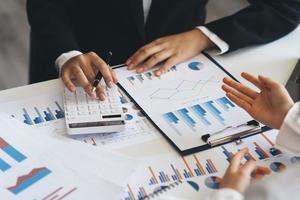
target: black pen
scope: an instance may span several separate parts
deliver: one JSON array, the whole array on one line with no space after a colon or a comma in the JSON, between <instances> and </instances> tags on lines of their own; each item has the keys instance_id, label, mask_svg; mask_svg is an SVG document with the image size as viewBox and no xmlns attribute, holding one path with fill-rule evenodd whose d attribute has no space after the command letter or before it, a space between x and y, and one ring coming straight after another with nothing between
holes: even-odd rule
<instances>
[{"instance_id":1,"label":"black pen","mask_svg":"<svg viewBox=\"0 0 300 200\"><path fill-rule=\"evenodd\" d=\"M100 71L99 70L95 78L93 85L92 91L95 92L97 87L100 82L102 78L102 75ZM111 57L112 57L112 52L108 52L107 55L107 56L105 61L108 66L109 66Z\"/></svg>"}]
</instances>

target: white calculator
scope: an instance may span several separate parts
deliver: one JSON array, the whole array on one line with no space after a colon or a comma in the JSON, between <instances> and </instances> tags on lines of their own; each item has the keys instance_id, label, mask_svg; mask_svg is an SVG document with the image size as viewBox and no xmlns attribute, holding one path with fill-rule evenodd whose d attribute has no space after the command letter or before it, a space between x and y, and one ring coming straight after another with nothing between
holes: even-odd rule
<instances>
[{"instance_id":1,"label":"white calculator","mask_svg":"<svg viewBox=\"0 0 300 200\"><path fill-rule=\"evenodd\" d=\"M65 87L63 98L64 96L64 103L65 117L67 129L67 133L70 135L80 135L84 134L105 133L121 131L125 129L125 120L123 112L119 98L117 94L117 87L115 86L112 88L105 87L106 98L104 102L90 97L81 87L76 87L76 92L72 93Z\"/></svg>"}]
</instances>

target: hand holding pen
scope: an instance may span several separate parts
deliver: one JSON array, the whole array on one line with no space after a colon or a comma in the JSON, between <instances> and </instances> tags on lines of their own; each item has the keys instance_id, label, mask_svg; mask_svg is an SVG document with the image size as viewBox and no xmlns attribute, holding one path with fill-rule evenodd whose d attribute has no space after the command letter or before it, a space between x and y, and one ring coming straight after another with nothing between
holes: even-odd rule
<instances>
[{"instance_id":1,"label":"hand holding pen","mask_svg":"<svg viewBox=\"0 0 300 200\"><path fill-rule=\"evenodd\" d=\"M101 100L105 100L105 95L104 88L99 84L93 92L93 85L97 73L100 72L105 82L108 87L112 87L117 81L116 75L113 71L97 54L93 52L86 53L76 56L69 60L63 65L62 70L62 79L66 87L73 93L76 89L76 85L82 87L86 91L88 95L95 98L99 98ZM110 53L108 53L107 57L111 57Z\"/></svg>"}]
</instances>

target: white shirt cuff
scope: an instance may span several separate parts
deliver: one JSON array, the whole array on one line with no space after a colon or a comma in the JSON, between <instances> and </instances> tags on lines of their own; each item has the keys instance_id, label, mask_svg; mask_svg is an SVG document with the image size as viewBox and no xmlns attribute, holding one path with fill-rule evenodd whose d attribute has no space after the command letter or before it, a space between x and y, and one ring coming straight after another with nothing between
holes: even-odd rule
<instances>
[{"instance_id":1,"label":"white shirt cuff","mask_svg":"<svg viewBox=\"0 0 300 200\"><path fill-rule=\"evenodd\" d=\"M57 59L56 58L55 65L59 73L59 77L61 75L61 71L62 67L67 61L76 56L81 55L82 55L82 52L74 50L61 54Z\"/></svg>"},{"instance_id":2,"label":"white shirt cuff","mask_svg":"<svg viewBox=\"0 0 300 200\"><path fill-rule=\"evenodd\" d=\"M278 135L276 139L276 146L284 151L291 153L300 155L300 106L300 102L298 102L291 108L287 114L281 127Z\"/></svg>"},{"instance_id":3,"label":"white shirt cuff","mask_svg":"<svg viewBox=\"0 0 300 200\"><path fill-rule=\"evenodd\" d=\"M219 37L204 26L201 26L197 27L200 31L208 37L219 49L215 49L213 53L217 55L220 55L226 53L228 50L229 52L229 45L223 40Z\"/></svg>"},{"instance_id":4,"label":"white shirt cuff","mask_svg":"<svg viewBox=\"0 0 300 200\"><path fill-rule=\"evenodd\" d=\"M207 195L204 199L207 200L243 200L244 198L244 196L239 192L235 190L228 188L225 188L221 189L213 191Z\"/></svg>"}]
</instances>

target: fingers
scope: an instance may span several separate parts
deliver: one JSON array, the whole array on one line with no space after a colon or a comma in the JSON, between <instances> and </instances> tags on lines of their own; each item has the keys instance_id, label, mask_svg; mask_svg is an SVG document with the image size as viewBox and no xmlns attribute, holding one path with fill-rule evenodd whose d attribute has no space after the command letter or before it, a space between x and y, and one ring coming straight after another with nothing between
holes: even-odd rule
<instances>
[{"instance_id":1,"label":"fingers","mask_svg":"<svg viewBox=\"0 0 300 200\"><path fill-rule=\"evenodd\" d=\"M257 92L256 92L253 90L249 88L238 82L226 77L226 78L223 79L223 82L229 86L251 98L254 99L257 97Z\"/></svg>"},{"instance_id":2,"label":"fingers","mask_svg":"<svg viewBox=\"0 0 300 200\"><path fill-rule=\"evenodd\" d=\"M246 101L243 100L231 93L226 93L226 96L232 101L240 107L244 109L245 111L249 112L251 108L251 104Z\"/></svg>"},{"instance_id":3,"label":"fingers","mask_svg":"<svg viewBox=\"0 0 300 200\"><path fill-rule=\"evenodd\" d=\"M245 148L243 149L234 155L232 159L228 168L229 171L231 172L235 172L239 170L241 163L241 162L245 155L249 152L248 148Z\"/></svg>"},{"instance_id":4,"label":"fingers","mask_svg":"<svg viewBox=\"0 0 300 200\"><path fill-rule=\"evenodd\" d=\"M63 72L62 75L62 80L64 84L68 89L69 91L74 92L75 92L76 88L76 87L73 83L70 77L71 77L70 75L70 71L65 71L67 72Z\"/></svg>"},{"instance_id":5,"label":"fingers","mask_svg":"<svg viewBox=\"0 0 300 200\"><path fill-rule=\"evenodd\" d=\"M101 101L104 101L106 97L105 92L105 88L103 87L106 87L99 84L96 89L96 93L97 95Z\"/></svg>"},{"instance_id":6,"label":"fingers","mask_svg":"<svg viewBox=\"0 0 300 200\"><path fill-rule=\"evenodd\" d=\"M157 40L139 49L133 56L128 59L126 63L129 67L127 68L130 70L135 69L139 64L143 62L148 58L153 55L163 50L164 47L158 41L160 40Z\"/></svg>"},{"instance_id":7,"label":"fingers","mask_svg":"<svg viewBox=\"0 0 300 200\"><path fill-rule=\"evenodd\" d=\"M138 74L139 73L140 73L148 70L155 66L157 64L165 60L171 56L172 54L172 52L170 51L163 51L165 50L162 51L157 53L151 56L150 57L141 67L136 70Z\"/></svg>"},{"instance_id":8,"label":"fingers","mask_svg":"<svg viewBox=\"0 0 300 200\"><path fill-rule=\"evenodd\" d=\"M244 78L244 79L250 82L257 87L262 90L263 88L263 86L259 80L259 79L252 75L248 73L244 72L240 75Z\"/></svg>"},{"instance_id":9,"label":"fingers","mask_svg":"<svg viewBox=\"0 0 300 200\"><path fill-rule=\"evenodd\" d=\"M246 102L250 104L251 105L253 101L253 99L246 95L226 85L222 85L222 89L227 93L233 94L233 95Z\"/></svg>"},{"instance_id":10,"label":"fingers","mask_svg":"<svg viewBox=\"0 0 300 200\"><path fill-rule=\"evenodd\" d=\"M243 175L250 176L252 172L256 169L256 162L254 160L250 160L248 161L242 166L241 171L245 174Z\"/></svg>"},{"instance_id":11,"label":"fingers","mask_svg":"<svg viewBox=\"0 0 300 200\"><path fill-rule=\"evenodd\" d=\"M80 66L88 80L89 80L90 83L93 83L94 80L96 75L92 67L88 65L85 65L87 64L83 61L82 61L78 64L80 64Z\"/></svg>"},{"instance_id":12,"label":"fingers","mask_svg":"<svg viewBox=\"0 0 300 200\"><path fill-rule=\"evenodd\" d=\"M117 76L114 70L110 68L111 73L113 80L114 83L116 84L118 81Z\"/></svg>"},{"instance_id":13,"label":"fingers","mask_svg":"<svg viewBox=\"0 0 300 200\"><path fill-rule=\"evenodd\" d=\"M166 61L163 65L163 66L158 69L154 71L154 74L157 76L159 76L165 73L171 68L175 65L179 63L180 61L179 57L176 55L173 56Z\"/></svg>"},{"instance_id":14,"label":"fingers","mask_svg":"<svg viewBox=\"0 0 300 200\"><path fill-rule=\"evenodd\" d=\"M93 97L95 97L95 95L92 90L92 86L91 84L85 75L82 69L78 66L77 67L73 67L72 69L72 73L75 77L77 82L86 92L89 95Z\"/></svg>"},{"instance_id":15,"label":"fingers","mask_svg":"<svg viewBox=\"0 0 300 200\"><path fill-rule=\"evenodd\" d=\"M262 84L263 82L264 87L266 87L268 89L276 88L281 86L282 85L278 83L270 78L263 76L260 75L258 78L261 82Z\"/></svg>"},{"instance_id":16,"label":"fingers","mask_svg":"<svg viewBox=\"0 0 300 200\"><path fill-rule=\"evenodd\" d=\"M88 53L88 54L92 59L90 64L95 66L99 70L103 77L107 86L111 88L113 85L113 78L109 67L98 55L93 52Z\"/></svg>"}]
</instances>

